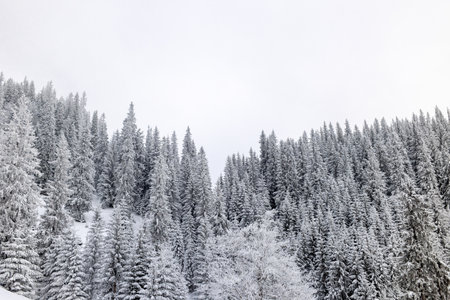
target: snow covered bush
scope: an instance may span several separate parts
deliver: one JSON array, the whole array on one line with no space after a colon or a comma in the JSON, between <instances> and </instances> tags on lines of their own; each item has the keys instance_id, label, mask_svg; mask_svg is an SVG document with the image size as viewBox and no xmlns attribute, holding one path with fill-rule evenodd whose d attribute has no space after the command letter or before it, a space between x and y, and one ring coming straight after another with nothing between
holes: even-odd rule
<instances>
[{"instance_id":1,"label":"snow covered bush","mask_svg":"<svg viewBox=\"0 0 450 300\"><path fill-rule=\"evenodd\" d=\"M207 298L216 300L227 299L300 299L304 300L315 299L313 290L304 279L292 256L285 249L286 244L278 239L279 235L277 227L272 220L273 212L268 212L260 222L254 223L240 230L230 232L225 235L210 239L208 243L208 265L209 281L202 288Z\"/></svg>"}]
</instances>

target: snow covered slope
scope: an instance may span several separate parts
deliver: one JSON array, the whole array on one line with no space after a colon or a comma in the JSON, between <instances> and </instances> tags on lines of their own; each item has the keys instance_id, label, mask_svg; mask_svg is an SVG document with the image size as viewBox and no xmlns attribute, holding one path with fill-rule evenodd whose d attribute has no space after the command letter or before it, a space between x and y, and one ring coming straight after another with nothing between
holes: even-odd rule
<instances>
[{"instance_id":1,"label":"snow covered slope","mask_svg":"<svg viewBox=\"0 0 450 300\"><path fill-rule=\"evenodd\" d=\"M100 212L105 227L110 221L114 212L114 209L110 208L105 209L101 209L100 202L96 196L92 203L93 209L86 213L85 214L86 223L74 222L74 230L77 235L81 240L82 244L86 241L86 237L89 229L91 225L94 214L94 210L100 207ZM132 214L133 228L135 234L137 234L141 228L143 223L142 217L134 214ZM1 297L0 300L4 300Z\"/></svg>"},{"instance_id":2,"label":"snow covered slope","mask_svg":"<svg viewBox=\"0 0 450 300\"><path fill-rule=\"evenodd\" d=\"M0 300L27 300L29 299L23 296L18 295L14 293L12 293L6 290L2 287L0 287Z\"/></svg>"}]
</instances>

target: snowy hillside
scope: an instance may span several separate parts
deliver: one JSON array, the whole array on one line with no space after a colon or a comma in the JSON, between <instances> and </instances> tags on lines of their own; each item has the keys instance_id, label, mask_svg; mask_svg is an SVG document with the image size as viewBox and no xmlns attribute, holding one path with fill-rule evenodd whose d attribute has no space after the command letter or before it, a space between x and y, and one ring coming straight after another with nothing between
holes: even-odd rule
<instances>
[{"instance_id":1,"label":"snowy hillside","mask_svg":"<svg viewBox=\"0 0 450 300\"><path fill-rule=\"evenodd\" d=\"M2 84L0 79L0 262L0 286L37 299L155 299L163 295L170 300L201 299L401 299L407 294L416 299L450 299L449 257L450 159L450 119L437 109L434 116L416 115L410 120L397 120L389 124L384 120L358 127L327 125L297 139L279 140L274 133L261 133L259 153L251 149L247 155L232 154L227 158L222 176L212 184L206 152L195 144L191 131L187 129L179 150L176 134L161 137L158 128L148 128L146 135L138 128L133 103L129 107L121 130L108 137L105 117L89 113L78 95L56 100L52 85L48 85L38 95L11 81Z\"/></svg>"},{"instance_id":2,"label":"snowy hillside","mask_svg":"<svg viewBox=\"0 0 450 300\"><path fill-rule=\"evenodd\" d=\"M76 234L80 239L82 243L85 243L86 239L89 229L92 224L95 210L99 209L100 215L104 224L108 224L110 221L114 212L113 208L102 209L100 203L96 197L93 201L92 210L84 214L86 223L74 222L73 227ZM133 231L136 235L143 226L143 218L135 214L132 214L132 220Z\"/></svg>"}]
</instances>

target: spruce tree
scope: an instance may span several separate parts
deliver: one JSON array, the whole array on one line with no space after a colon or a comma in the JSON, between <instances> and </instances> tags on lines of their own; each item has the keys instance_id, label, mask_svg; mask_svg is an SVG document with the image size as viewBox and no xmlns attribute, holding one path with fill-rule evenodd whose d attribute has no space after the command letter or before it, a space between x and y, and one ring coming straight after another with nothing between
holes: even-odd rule
<instances>
[{"instance_id":1,"label":"spruce tree","mask_svg":"<svg viewBox=\"0 0 450 300\"><path fill-rule=\"evenodd\" d=\"M101 175L103 171L104 161L108 151L108 139L107 126L104 113L102 114L98 121L98 124L96 129L96 134L95 139L92 137L92 140L96 140L95 143L91 143L93 147L93 160L95 168L94 183L96 188L98 189L98 185ZM91 127L91 136L93 131L95 131L94 127Z\"/></svg>"},{"instance_id":2,"label":"spruce tree","mask_svg":"<svg viewBox=\"0 0 450 300\"><path fill-rule=\"evenodd\" d=\"M221 186L217 182L215 190L215 199L212 210L212 232L217 236L225 234L229 228L229 223L226 216L223 191Z\"/></svg>"},{"instance_id":3,"label":"spruce tree","mask_svg":"<svg viewBox=\"0 0 450 300\"><path fill-rule=\"evenodd\" d=\"M166 244L163 244L160 249L153 258L153 265L150 269L149 281L146 288L147 292L145 296L151 299L183 300L187 298L187 292L186 281L185 281L177 263L173 256L170 245Z\"/></svg>"},{"instance_id":4,"label":"spruce tree","mask_svg":"<svg viewBox=\"0 0 450 300\"><path fill-rule=\"evenodd\" d=\"M35 250L35 243L31 234L30 233L30 229L21 226L15 228L12 236L6 241L2 243L0 253L1 257L0 262L0 285L12 292L28 297L32 298L36 295L37 281L40 277L39 262L39 258L37 253Z\"/></svg>"},{"instance_id":5,"label":"spruce tree","mask_svg":"<svg viewBox=\"0 0 450 300\"><path fill-rule=\"evenodd\" d=\"M40 170L42 175L40 179L41 183L44 184L53 177L53 172L51 163L55 158L55 150L58 140L56 134L56 122L55 118L56 96L52 83L48 83L38 96L38 109L36 129L36 147L39 153L40 165Z\"/></svg>"},{"instance_id":6,"label":"spruce tree","mask_svg":"<svg viewBox=\"0 0 450 300\"><path fill-rule=\"evenodd\" d=\"M118 207L115 210L112 218L106 229L105 243L102 252L102 265L99 291L102 299L120 299L122 292L128 288L127 276L129 275L131 266L129 265L132 251L132 230L130 216L124 204L119 203Z\"/></svg>"},{"instance_id":7,"label":"spruce tree","mask_svg":"<svg viewBox=\"0 0 450 300\"><path fill-rule=\"evenodd\" d=\"M94 194L94 165L92 159L92 151L90 143L90 133L88 129L87 124L83 123L80 129L80 137L76 147L75 155L73 155L72 169L71 172L72 177L71 184L72 194L67 203L67 208L72 217L79 222L85 222L84 213L91 209L92 201Z\"/></svg>"},{"instance_id":8,"label":"spruce tree","mask_svg":"<svg viewBox=\"0 0 450 300\"><path fill-rule=\"evenodd\" d=\"M74 233L69 233L66 237L64 244L59 255L63 257L61 259L57 258L57 261L64 261L65 267L65 274L63 284L57 296L57 299L79 300L88 299L88 295L83 290L85 283L84 281L85 275L82 264L82 259L80 249L81 242L75 237Z\"/></svg>"},{"instance_id":9,"label":"spruce tree","mask_svg":"<svg viewBox=\"0 0 450 300\"><path fill-rule=\"evenodd\" d=\"M404 224L407 236L405 240L404 251L402 256L399 282L402 289L402 299L450 299L450 280L448 267L439 257L433 248L433 243L430 239L433 228L433 224L430 218L429 209L428 205L423 196L417 194L410 190L404 197L406 222Z\"/></svg>"},{"instance_id":10,"label":"spruce tree","mask_svg":"<svg viewBox=\"0 0 450 300\"><path fill-rule=\"evenodd\" d=\"M150 224L150 230L153 243L157 248L162 244L170 241L173 228L172 218L167 193L168 170L166 162L164 157L161 153L157 159L152 176L152 186L150 194L150 210L149 214Z\"/></svg>"},{"instance_id":11,"label":"spruce tree","mask_svg":"<svg viewBox=\"0 0 450 300\"><path fill-rule=\"evenodd\" d=\"M109 145L108 150L103 160L102 168L97 187L99 198L100 196L100 201L103 208L113 208L117 192L116 187L117 181L116 176L117 176L116 172L118 160L118 145L119 133L115 132L112 137L111 142Z\"/></svg>"},{"instance_id":12,"label":"spruce tree","mask_svg":"<svg viewBox=\"0 0 450 300\"><path fill-rule=\"evenodd\" d=\"M196 195L197 191L196 186L197 175L196 171L197 163L197 153L196 148L191 136L190 129L188 128L183 142L183 146L180 170L181 170L180 183L181 188L182 212L181 228L183 236L184 250L184 255L182 265L182 270L186 277L189 287L192 288L193 268L193 261L195 242L195 211Z\"/></svg>"},{"instance_id":13,"label":"spruce tree","mask_svg":"<svg viewBox=\"0 0 450 300\"><path fill-rule=\"evenodd\" d=\"M133 280L130 287L131 293L128 299L132 300L137 299L142 299L138 297L145 297L147 292L146 290L147 284L151 279L149 276L152 265L152 261L154 254L153 250L153 246L151 243L151 236L149 230L148 222L145 222L143 226L138 235L136 248L135 255L135 263L132 267Z\"/></svg>"},{"instance_id":14,"label":"spruce tree","mask_svg":"<svg viewBox=\"0 0 450 300\"><path fill-rule=\"evenodd\" d=\"M17 103L9 102L3 112L6 114L1 117L0 138L0 269L0 284L10 290L31 297L35 295L35 285L39 272L39 262L36 252L36 242L33 238L34 230L37 219L37 205L40 199L40 190L35 182L40 175L38 170L39 162L37 157L38 153L34 147L35 136L31 123L31 118L26 97L17 98Z\"/></svg>"},{"instance_id":15,"label":"spruce tree","mask_svg":"<svg viewBox=\"0 0 450 300\"><path fill-rule=\"evenodd\" d=\"M116 172L116 192L115 207L121 202L125 205L124 208L131 212L134 201L136 197L136 192L135 190L137 181L136 174L136 154L134 144L134 139L136 132L136 122L133 103L131 103L129 109L127 117L124 121L119 142L119 161Z\"/></svg>"},{"instance_id":16,"label":"spruce tree","mask_svg":"<svg viewBox=\"0 0 450 300\"><path fill-rule=\"evenodd\" d=\"M70 157L70 153L66 139L63 133L60 135L58 143L56 147L55 160L51 162L52 169L54 174L52 179L47 184L48 195L45 199L45 211L41 218L38 230L38 243L39 253L41 257L45 256L45 250L49 247L56 236L62 233L65 228L69 225L70 219L65 209L65 206L69 199L72 191L69 188L70 179L69 171L71 168Z\"/></svg>"},{"instance_id":17,"label":"spruce tree","mask_svg":"<svg viewBox=\"0 0 450 300\"><path fill-rule=\"evenodd\" d=\"M96 209L94 215L91 225L88 232L83 252L83 263L84 279L83 277L84 285L83 290L89 299L95 299L98 294L98 289L100 285L100 277L102 258L102 248L104 244L103 229L103 221L100 214L100 210Z\"/></svg>"}]
</instances>

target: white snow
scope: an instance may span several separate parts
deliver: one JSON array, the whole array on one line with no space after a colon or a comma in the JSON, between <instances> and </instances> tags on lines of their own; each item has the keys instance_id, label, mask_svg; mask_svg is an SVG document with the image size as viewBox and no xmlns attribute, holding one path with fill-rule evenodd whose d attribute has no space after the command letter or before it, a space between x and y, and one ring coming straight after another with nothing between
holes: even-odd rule
<instances>
[{"instance_id":1,"label":"white snow","mask_svg":"<svg viewBox=\"0 0 450 300\"><path fill-rule=\"evenodd\" d=\"M92 205L92 210L88 211L90 212L85 213L85 217L86 223L74 222L73 228L78 237L80 238L83 244L86 240L87 234L91 225L94 214L94 211L98 208L100 208L100 212L104 225L107 226L111 219L114 212L114 209L111 208L101 209L101 205L98 199L94 198ZM138 233L143 224L143 217L133 214L132 213L133 223L133 231L136 235Z\"/></svg>"},{"instance_id":2,"label":"white snow","mask_svg":"<svg viewBox=\"0 0 450 300\"><path fill-rule=\"evenodd\" d=\"M6 290L2 287L0 287L0 300L27 300L30 299L23 296L19 295L12 293Z\"/></svg>"}]
</instances>

